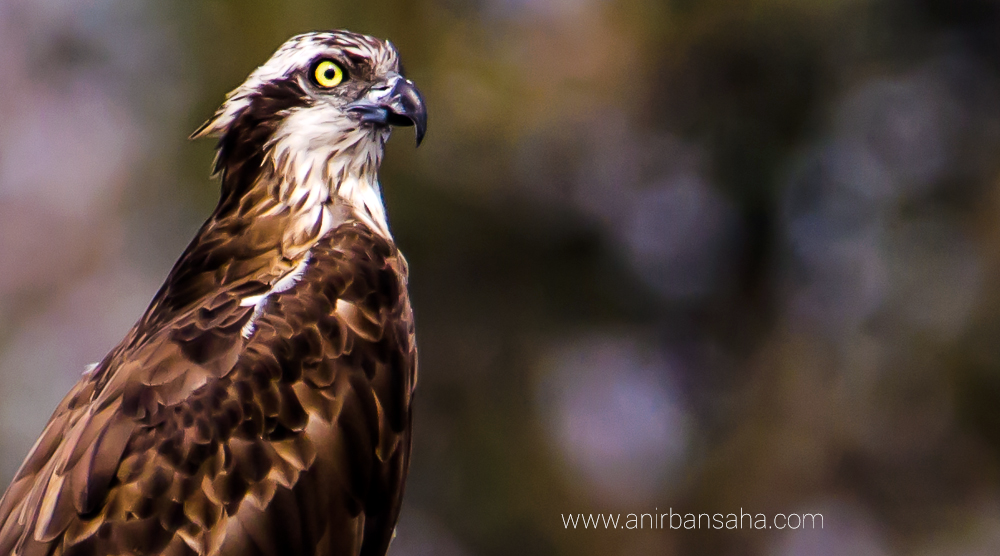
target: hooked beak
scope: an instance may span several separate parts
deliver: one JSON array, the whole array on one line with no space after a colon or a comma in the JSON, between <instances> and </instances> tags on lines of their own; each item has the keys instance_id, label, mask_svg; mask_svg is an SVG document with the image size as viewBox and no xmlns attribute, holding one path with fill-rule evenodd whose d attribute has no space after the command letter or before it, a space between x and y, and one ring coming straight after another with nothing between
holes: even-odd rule
<instances>
[{"instance_id":1,"label":"hooked beak","mask_svg":"<svg viewBox=\"0 0 1000 556\"><path fill-rule=\"evenodd\" d=\"M386 86L373 88L362 98L347 105L347 110L359 116L361 122L387 126L415 126L417 147L421 143L426 131L427 115L423 98L416 86L409 80L397 75L390 80Z\"/></svg>"}]
</instances>

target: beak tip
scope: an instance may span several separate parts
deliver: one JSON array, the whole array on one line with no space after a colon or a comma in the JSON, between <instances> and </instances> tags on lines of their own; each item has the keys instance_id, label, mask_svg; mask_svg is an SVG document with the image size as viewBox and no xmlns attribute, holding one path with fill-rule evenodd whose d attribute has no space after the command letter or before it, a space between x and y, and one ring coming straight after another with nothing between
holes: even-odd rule
<instances>
[{"instance_id":1,"label":"beak tip","mask_svg":"<svg viewBox=\"0 0 1000 556\"><path fill-rule=\"evenodd\" d=\"M423 141L426 133L426 118L424 118L414 124L415 130L416 147L419 147Z\"/></svg>"},{"instance_id":2,"label":"beak tip","mask_svg":"<svg viewBox=\"0 0 1000 556\"><path fill-rule=\"evenodd\" d=\"M416 146L419 147L423 140L425 135L427 123L427 115L426 108L423 97L414 84L410 80L402 79L395 87L394 93L399 97L403 113L412 123L415 129L416 141Z\"/></svg>"}]
</instances>

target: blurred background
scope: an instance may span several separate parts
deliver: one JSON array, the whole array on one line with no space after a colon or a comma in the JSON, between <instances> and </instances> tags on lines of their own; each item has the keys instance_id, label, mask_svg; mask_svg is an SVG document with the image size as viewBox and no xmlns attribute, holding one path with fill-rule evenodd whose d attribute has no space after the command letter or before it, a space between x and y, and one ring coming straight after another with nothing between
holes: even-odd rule
<instances>
[{"instance_id":1,"label":"blurred background","mask_svg":"<svg viewBox=\"0 0 1000 556\"><path fill-rule=\"evenodd\" d=\"M402 0L276 2L221 0L0 0L0 482L6 485L53 409L87 364L99 360L131 327L217 198L218 185L208 178L214 144L184 140L285 38L303 31L343 27L392 39L430 106L430 130L423 147L414 151L409 129L396 132L382 177L393 232L408 258L422 354L413 463L394 556L619 555L987 555L1000 553L1000 49L1000 2L985 0ZM563 514L658 512L823 513L823 530L653 531L565 530Z\"/></svg>"}]
</instances>

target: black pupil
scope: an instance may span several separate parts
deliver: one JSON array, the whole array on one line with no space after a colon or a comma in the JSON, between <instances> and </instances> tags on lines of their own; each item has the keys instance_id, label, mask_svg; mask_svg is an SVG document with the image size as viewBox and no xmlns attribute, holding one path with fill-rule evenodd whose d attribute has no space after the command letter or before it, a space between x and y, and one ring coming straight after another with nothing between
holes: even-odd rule
<instances>
[{"instance_id":1,"label":"black pupil","mask_svg":"<svg viewBox=\"0 0 1000 556\"><path fill-rule=\"evenodd\" d=\"M324 73L324 75L326 79L331 81L335 79L336 75L336 69L333 67L329 67Z\"/></svg>"}]
</instances>

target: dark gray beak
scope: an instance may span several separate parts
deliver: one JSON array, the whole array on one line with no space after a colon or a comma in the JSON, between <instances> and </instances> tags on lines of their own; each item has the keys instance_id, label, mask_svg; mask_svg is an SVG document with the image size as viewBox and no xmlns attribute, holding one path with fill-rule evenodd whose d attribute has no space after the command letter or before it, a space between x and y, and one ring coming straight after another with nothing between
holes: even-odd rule
<instances>
[{"instance_id":1,"label":"dark gray beak","mask_svg":"<svg viewBox=\"0 0 1000 556\"><path fill-rule=\"evenodd\" d=\"M379 125L398 126L414 126L416 134L416 143L419 147L426 132L427 120L427 113L422 95L412 82L399 76L388 93L383 90L374 89L366 96L348 105L349 111L359 115L362 122Z\"/></svg>"}]
</instances>

